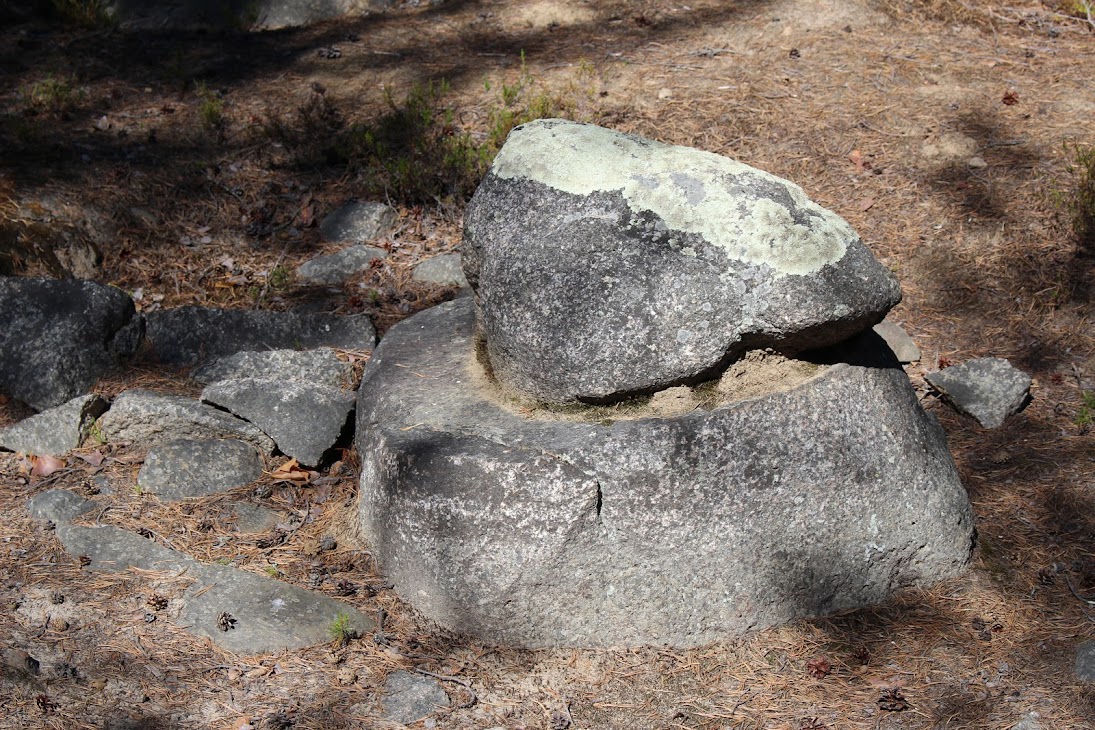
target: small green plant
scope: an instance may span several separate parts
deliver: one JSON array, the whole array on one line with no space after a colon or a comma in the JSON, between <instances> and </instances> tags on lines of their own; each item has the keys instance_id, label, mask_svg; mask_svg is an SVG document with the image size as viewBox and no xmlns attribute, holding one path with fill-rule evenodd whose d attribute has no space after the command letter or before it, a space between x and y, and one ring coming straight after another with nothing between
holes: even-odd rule
<instances>
[{"instance_id":1,"label":"small green plant","mask_svg":"<svg viewBox=\"0 0 1095 730\"><path fill-rule=\"evenodd\" d=\"M273 565L268 565L263 568L265 573L272 578L277 578L281 575L281 571L277 567Z\"/></svg>"},{"instance_id":2,"label":"small green plant","mask_svg":"<svg viewBox=\"0 0 1095 730\"><path fill-rule=\"evenodd\" d=\"M1082 404L1073 422L1081 428L1086 429L1095 423L1095 391L1083 391L1082 396Z\"/></svg>"},{"instance_id":3,"label":"small green plant","mask_svg":"<svg viewBox=\"0 0 1095 730\"><path fill-rule=\"evenodd\" d=\"M50 0L50 4L55 15L67 22L87 28L97 28L109 26L114 22L109 4L106 0Z\"/></svg>"},{"instance_id":4,"label":"small green plant","mask_svg":"<svg viewBox=\"0 0 1095 730\"><path fill-rule=\"evenodd\" d=\"M344 645L357 638L358 634L356 629L353 627L350 615L344 612L339 612L328 627L328 633L334 641Z\"/></svg>"},{"instance_id":5,"label":"small green plant","mask_svg":"<svg viewBox=\"0 0 1095 730\"><path fill-rule=\"evenodd\" d=\"M277 264L270 272L267 279L270 288L277 289L281 289L285 287L290 283L292 276L291 271L283 265Z\"/></svg>"},{"instance_id":6,"label":"small green plant","mask_svg":"<svg viewBox=\"0 0 1095 730\"><path fill-rule=\"evenodd\" d=\"M1095 148L1076 144L1068 150L1071 159L1066 169L1071 178L1070 190L1057 195L1079 245L1082 251L1095 252Z\"/></svg>"},{"instance_id":7,"label":"small green plant","mask_svg":"<svg viewBox=\"0 0 1095 730\"><path fill-rule=\"evenodd\" d=\"M197 93L200 101L199 106L199 115L205 128L212 131L219 131L223 129L225 124L224 105L222 98L215 92L208 89L203 82L197 86Z\"/></svg>"},{"instance_id":8,"label":"small green plant","mask_svg":"<svg viewBox=\"0 0 1095 730\"><path fill-rule=\"evenodd\" d=\"M50 75L43 79L25 88L23 94L24 98L33 109L59 115L67 114L73 110L82 96L81 90L68 78Z\"/></svg>"},{"instance_id":9,"label":"small green plant","mask_svg":"<svg viewBox=\"0 0 1095 730\"><path fill-rule=\"evenodd\" d=\"M107 441L104 435L99 421L95 421L88 429L87 434L87 439L92 441L98 445L105 445Z\"/></svg>"}]
</instances>

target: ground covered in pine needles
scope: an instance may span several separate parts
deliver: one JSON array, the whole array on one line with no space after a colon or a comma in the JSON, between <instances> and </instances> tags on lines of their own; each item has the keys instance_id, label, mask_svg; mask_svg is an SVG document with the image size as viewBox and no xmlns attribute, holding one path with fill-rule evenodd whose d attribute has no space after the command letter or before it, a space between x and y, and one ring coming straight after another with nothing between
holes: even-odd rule
<instances>
[{"instance_id":1,"label":"ground covered in pine needles","mask_svg":"<svg viewBox=\"0 0 1095 730\"><path fill-rule=\"evenodd\" d=\"M0 29L0 215L0 265L23 274L76 271L130 291L143 311L189 304L280 309L307 303L342 313L369 313L380 330L455 293L410 279L415 262L459 249L462 207L512 124L540 116L563 116L727 155L800 183L813 198L847 218L902 282L906 300L893 312L925 353L908 371L925 407L942 419L976 515L979 545L965 577L866 610L791 625L693 650L522 651L439 632L401 602L344 523L356 496L353 452L324 473L289 479L273 460L257 493L295 520L290 539L242 541L223 515L227 499L254 499L255 490L168 506L134 489L141 452L125 445L88 446L44 479L23 473L17 455L0 455L0 652L0 727L97 728L382 728L377 698L387 676L398 669L441 675L452 704L431 721L444 728L1070 729L1095 726L1095 688L1078 681L1073 669L1076 645L1095 636L1095 279L1095 33L1089 4L939 0L897 2L650 0L631 2L449 0L300 30L263 33L141 31L49 21L11 22ZM81 519L138 530L206 561L238 565L341 596L383 623L376 634L273 656L228 655L172 623L169 596L185 575L88 573L25 509L27 497L57 486L97 495L105 508ZM294 282L295 266L326 249L315 222L351 197L387 201L400 211L400 224L384 241L389 258L336 291L309 289ZM970 357L1003 356L1034 375L1033 404L993 432L951 412L924 387L923 373ZM132 386L195 394L187 375L139 364L98 386L108 397ZM0 405L0 425L26 415L8 401Z\"/></svg>"}]
</instances>

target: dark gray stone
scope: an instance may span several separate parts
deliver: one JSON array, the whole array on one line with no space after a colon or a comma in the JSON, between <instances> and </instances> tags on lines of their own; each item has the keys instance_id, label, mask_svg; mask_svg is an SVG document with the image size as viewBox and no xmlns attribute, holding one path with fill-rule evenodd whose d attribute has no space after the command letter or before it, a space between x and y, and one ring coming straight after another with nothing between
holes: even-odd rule
<instances>
[{"instance_id":1,"label":"dark gray stone","mask_svg":"<svg viewBox=\"0 0 1095 730\"><path fill-rule=\"evenodd\" d=\"M346 424L349 413L354 407L355 397L353 392L318 384L295 381L279 381L259 379L242 379L215 383L203 389L202 400L228 410L232 413L253 423L273 439L280 451L306 465L318 465L326 451L334 445Z\"/></svg>"},{"instance_id":2,"label":"dark gray stone","mask_svg":"<svg viewBox=\"0 0 1095 730\"><path fill-rule=\"evenodd\" d=\"M874 332L884 339L900 363L911 363L918 362L921 357L921 353L917 345L900 325L886 319L874 326Z\"/></svg>"},{"instance_id":3,"label":"dark gray stone","mask_svg":"<svg viewBox=\"0 0 1095 730\"><path fill-rule=\"evenodd\" d=\"M447 694L437 681L419 674L403 671L397 671L388 675L385 684L383 700L383 715L386 720L407 725L432 714L440 708L447 707L449 703Z\"/></svg>"},{"instance_id":4,"label":"dark gray stone","mask_svg":"<svg viewBox=\"0 0 1095 730\"><path fill-rule=\"evenodd\" d=\"M212 361L194 371L191 377L198 382L206 384L227 380L250 378L259 378L275 380L295 380L315 383L339 388L352 386L353 365L339 359L331 348L318 348L313 350L298 351L294 350L272 350L260 352L242 352Z\"/></svg>"},{"instance_id":5,"label":"dark gray stone","mask_svg":"<svg viewBox=\"0 0 1095 730\"><path fill-rule=\"evenodd\" d=\"M835 344L876 324L900 299L900 287L891 272L876 260L847 222L808 199L799 186L730 159L684 147L674 147L592 126L557 120L538 120L514 129L470 203L465 218L463 265L478 304L480 330L495 377L509 388L547 402L604 401L701 380L747 350L769 347L788 353Z\"/></svg>"},{"instance_id":6,"label":"dark gray stone","mask_svg":"<svg viewBox=\"0 0 1095 730\"><path fill-rule=\"evenodd\" d=\"M34 496L28 503L28 510L34 519L47 520L57 523L70 521L77 516L93 508L94 503L72 492L58 489L46 491Z\"/></svg>"},{"instance_id":7,"label":"dark gray stone","mask_svg":"<svg viewBox=\"0 0 1095 730\"><path fill-rule=\"evenodd\" d=\"M463 288L468 287L468 282L464 274L462 267L461 255L457 253L436 256L415 266L412 275L414 280L423 282Z\"/></svg>"},{"instance_id":8,"label":"dark gray stone","mask_svg":"<svg viewBox=\"0 0 1095 730\"><path fill-rule=\"evenodd\" d=\"M1075 667L1076 678L1083 682L1095 682L1095 641L1087 640L1078 645L1076 652Z\"/></svg>"},{"instance_id":9,"label":"dark gray stone","mask_svg":"<svg viewBox=\"0 0 1095 730\"><path fill-rule=\"evenodd\" d=\"M1029 391L1032 381L1030 376L1016 368L1003 358L979 358L942 369L924 376L928 383L959 411L973 417L985 428L996 428L1003 424L1005 419L1023 409L1029 400Z\"/></svg>"},{"instance_id":10,"label":"dark gray stone","mask_svg":"<svg viewBox=\"0 0 1095 730\"><path fill-rule=\"evenodd\" d=\"M303 26L345 16L359 15L388 8L393 0L109 0L104 6L112 17L126 28L162 30L171 29L268 30Z\"/></svg>"},{"instance_id":11,"label":"dark gray stone","mask_svg":"<svg viewBox=\"0 0 1095 730\"><path fill-rule=\"evenodd\" d=\"M238 532L248 534L257 534L266 532L275 528L282 519L282 514L274 510L261 505L246 503L235 503L231 508L235 518L235 528Z\"/></svg>"},{"instance_id":12,"label":"dark gray stone","mask_svg":"<svg viewBox=\"0 0 1095 730\"><path fill-rule=\"evenodd\" d=\"M900 587L929 584L962 571L972 548L971 511L939 424L921 409L908 379L877 338L860 342L870 361L849 350L848 359L866 364L801 365L806 379L791 387L672 417L613 418L619 408L565 409L550 419L511 405L486 380L475 361L473 305L467 299L446 303L411 318L390 330L367 366L359 394L357 437L362 466L358 508L361 531L401 596L431 620L484 640L530 646L697 645L800 617L822 615L883 600Z\"/></svg>"},{"instance_id":13,"label":"dark gray stone","mask_svg":"<svg viewBox=\"0 0 1095 730\"><path fill-rule=\"evenodd\" d=\"M37 495L28 507L35 518L56 521L56 533L68 554L90 558L86 569L118 572L130 569L184 572L196 581L180 599L179 624L194 634L210 638L221 647L238 654L259 654L299 648L332 640L331 630L337 620L359 635L372 630L376 623L351 606L335 599L257 574L225 566L205 564L156 542L115 526L85 527L68 523L72 517L91 508L91 503L69 492L52 491ZM228 630L222 630L222 613L234 620Z\"/></svg>"},{"instance_id":14,"label":"dark gray stone","mask_svg":"<svg viewBox=\"0 0 1095 730\"><path fill-rule=\"evenodd\" d=\"M263 459L254 446L235 439L171 440L150 449L137 477L140 488L164 500L175 501L227 491L251 483L263 474Z\"/></svg>"},{"instance_id":15,"label":"dark gray stone","mask_svg":"<svg viewBox=\"0 0 1095 730\"><path fill-rule=\"evenodd\" d=\"M143 325L129 296L120 290L88 281L0 277L0 318L5 324L0 330L0 390L40 411L57 406L89 391L99 377L115 369L133 354L142 337Z\"/></svg>"},{"instance_id":16,"label":"dark gray stone","mask_svg":"<svg viewBox=\"0 0 1095 730\"><path fill-rule=\"evenodd\" d=\"M320 232L325 240L335 242L364 243L386 235L394 228L398 213L392 208L382 203L350 201L328 215L320 224Z\"/></svg>"},{"instance_id":17,"label":"dark gray stone","mask_svg":"<svg viewBox=\"0 0 1095 730\"><path fill-rule=\"evenodd\" d=\"M0 449L39 455L59 455L79 447L94 422L107 408L107 402L97 395L90 394L75 398L62 405L49 409L11 426L0 429Z\"/></svg>"},{"instance_id":18,"label":"dark gray stone","mask_svg":"<svg viewBox=\"0 0 1095 730\"><path fill-rule=\"evenodd\" d=\"M240 352L282 349L306 349L325 347L370 352L375 343L375 331L365 315L343 316L317 313L229 310L189 306L149 313L146 318L151 357L165 364L179 366L191 366L212 358L220 358Z\"/></svg>"},{"instance_id":19,"label":"dark gray stone","mask_svg":"<svg viewBox=\"0 0 1095 730\"><path fill-rule=\"evenodd\" d=\"M385 258L387 254L383 249L362 245L356 245L335 253L319 256L303 263L297 269L297 277L305 283L321 285L336 285L341 284L355 275L370 268L372 261Z\"/></svg>"},{"instance_id":20,"label":"dark gray stone","mask_svg":"<svg viewBox=\"0 0 1095 730\"><path fill-rule=\"evenodd\" d=\"M126 441L148 446L181 439L205 439L236 438L254 445L265 453L273 452L274 442L257 427L221 410L183 396L164 395L144 390L130 390L120 394L99 422L102 435L108 442Z\"/></svg>"}]
</instances>

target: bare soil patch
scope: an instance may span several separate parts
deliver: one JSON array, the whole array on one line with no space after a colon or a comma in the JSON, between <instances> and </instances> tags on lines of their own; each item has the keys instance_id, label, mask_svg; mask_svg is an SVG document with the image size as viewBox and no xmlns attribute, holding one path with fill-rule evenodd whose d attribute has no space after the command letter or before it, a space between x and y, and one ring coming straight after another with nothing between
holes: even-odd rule
<instances>
[{"instance_id":1,"label":"bare soil patch","mask_svg":"<svg viewBox=\"0 0 1095 730\"><path fill-rule=\"evenodd\" d=\"M1094 255L1064 222L1054 198L1070 189L1070 145L1095 146L1095 27L1059 3L932 0L896 3L767 0L516 3L499 0L450 0L302 29L249 35L81 28L42 21L9 22L0 29L0 199L5 223L32 229L7 262L21 273L56 274L71 260L50 252L95 249L102 255L94 277L134 293L144 311L189 304L278 309L306 304L342 313L368 313L381 330L455 293L410 279L415 262L459 249L462 206L507 123L544 111L724 154L788 178L850 221L902 282L906 298L894 313L925 353L909 375L946 429L976 516L980 542L968 576L864 611L805 622L694 650L524 651L472 642L424 623L399 599L343 525L355 497L355 458L303 485L267 476L257 489L168 506L134 490L141 449L122 445L87 447L48 478L30 477L13 454L0 455L0 707L0 727L103 728L380 728L379 695L389 672L422 670L468 683L443 682L453 705L433 718L443 728L1008 728L1033 717L1042 729L1093 727L1095 690L1073 675L1075 647L1095 635L1090 597L1095 591L1095 436L1083 422L1083 392L1095 390ZM133 529L206 561L224 561L335 595L384 620L377 635L273 656L235 657L187 633L171 621L171 597L186 587L184 575L88 573L24 508L27 497L57 486L97 496L104 508L81 519ZM399 208L401 225L383 241L388 259L334 290L297 286L290 272L323 251L315 222L350 197L385 200ZM939 404L923 385L923 371L985 354L1006 357L1035 376L1034 402L1000 429L985 431ZM241 535L227 516L229 502L243 500L273 506L295 526L288 540ZM141 364L98 386L108 397L132 386L194 394L185 374ZM0 425L25 414L0 403ZM338 549L319 552L313 546L337 534Z\"/></svg>"}]
</instances>

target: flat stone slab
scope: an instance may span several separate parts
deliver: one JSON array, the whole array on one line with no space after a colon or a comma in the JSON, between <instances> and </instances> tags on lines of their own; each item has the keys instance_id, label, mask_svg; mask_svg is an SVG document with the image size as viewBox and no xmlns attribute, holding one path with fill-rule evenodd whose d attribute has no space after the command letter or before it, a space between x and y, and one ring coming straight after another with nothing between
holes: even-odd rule
<instances>
[{"instance_id":1,"label":"flat stone slab","mask_svg":"<svg viewBox=\"0 0 1095 730\"><path fill-rule=\"evenodd\" d=\"M103 438L111 442L124 441L150 446L180 439L207 439L236 438L254 445L267 454L273 452L274 442L257 427L221 410L186 397L161 394L142 390L129 390L120 394L99 422Z\"/></svg>"},{"instance_id":2,"label":"flat stone slab","mask_svg":"<svg viewBox=\"0 0 1095 730\"><path fill-rule=\"evenodd\" d=\"M1081 681L1087 683L1095 683L1095 641L1088 640L1083 642L1077 646L1074 670L1077 678Z\"/></svg>"},{"instance_id":3,"label":"flat stone slab","mask_svg":"<svg viewBox=\"0 0 1095 730\"><path fill-rule=\"evenodd\" d=\"M375 331L370 321L364 315L342 316L321 313L281 312L250 310L231 310L189 306L149 313L146 317L149 354L161 363L177 366L191 366L213 358L220 358L240 352L285 349L309 349L323 347L369 352L375 344Z\"/></svg>"},{"instance_id":4,"label":"flat stone slab","mask_svg":"<svg viewBox=\"0 0 1095 730\"><path fill-rule=\"evenodd\" d=\"M11 426L0 429L0 449L38 455L60 455L79 447L94 422L107 408L107 401L96 395L90 394L77 397L63 404L29 417Z\"/></svg>"},{"instance_id":5,"label":"flat stone slab","mask_svg":"<svg viewBox=\"0 0 1095 730\"><path fill-rule=\"evenodd\" d=\"M359 394L357 438L362 467L358 506L359 527L399 594L420 612L446 627L487 641L528 646L699 645L774 624L876 603L904 586L926 585L959 573L969 560L973 534L970 507L938 422L921 409L907 377L877 337L858 340L864 355L848 349L847 361L829 365L801 362L727 373L727 398L711 400L713 384L692 389L699 407L676 416L652 417L642 402L614 407L526 410L527 402L511 400L488 381L475 357L473 304L465 298L427 310L392 328L368 364Z\"/></svg>"},{"instance_id":6,"label":"flat stone slab","mask_svg":"<svg viewBox=\"0 0 1095 730\"><path fill-rule=\"evenodd\" d=\"M391 232L397 220L397 212L387 204L365 201L349 201L325 217L320 224L320 233L324 240L334 242L364 243L381 237Z\"/></svg>"},{"instance_id":7,"label":"flat stone slab","mask_svg":"<svg viewBox=\"0 0 1095 730\"><path fill-rule=\"evenodd\" d=\"M469 205L465 217L463 266L477 300L481 339L497 380L515 391L549 403L604 402L704 380L747 350L771 347L787 354L838 343L875 325L901 299L900 288L891 271L878 262L846 221L810 200L799 186L725 157L562 120L539 120L514 128Z\"/></svg>"},{"instance_id":8,"label":"flat stone slab","mask_svg":"<svg viewBox=\"0 0 1095 730\"><path fill-rule=\"evenodd\" d=\"M303 263L296 270L297 278L306 283L320 285L340 285L357 274L370 268L372 261L385 258L388 252L376 247L363 245L355 245L335 253L318 256Z\"/></svg>"},{"instance_id":9,"label":"flat stone slab","mask_svg":"<svg viewBox=\"0 0 1095 730\"><path fill-rule=\"evenodd\" d=\"M352 379L353 367L351 363L340 360L334 350L327 348L317 348L312 350L272 350L256 352L241 352L211 361L197 369L191 374L192 378L201 384L210 384L221 381L254 378L277 380L295 380L309 382L338 388L353 387Z\"/></svg>"},{"instance_id":10,"label":"flat stone slab","mask_svg":"<svg viewBox=\"0 0 1095 730\"><path fill-rule=\"evenodd\" d=\"M355 392L313 383L259 379L243 379L219 382L205 388L202 393L202 400L228 410L232 413L251 422L272 438L280 451L306 465L317 465L325 454L337 441L355 404Z\"/></svg>"},{"instance_id":11,"label":"flat stone slab","mask_svg":"<svg viewBox=\"0 0 1095 730\"><path fill-rule=\"evenodd\" d=\"M101 376L115 369L135 351L141 340L144 325L130 297L119 289L88 281L6 277L0 277L0 312L4 313L4 326L0 328L0 390L39 411L58 406L88 392Z\"/></svg>"},{"instance_id":12,"label":"flat stone slab","mask_svg":"<svg viewBox=\"0 0 1095 730\"><path fill-rule=\"evenodd\" d=\"M416 281L465 288L469 286L468 282L462 268L462 258L459 253L436 256L418 264L413 269L412 278Z\"/></svg>"},{"instance_id":13,"label":"flat stone slab","mask_svg":"<svg viewBox=\"0 0 1095 730\"><path fill-rule=\"evenodd\" d=\"M267 532L275 528L283 520L283 515L277 511L261 505L241 502L231 505L232 513L235 519L235 528L238 532L246 534L258 534Z\"/></svg>"},{"instance_id":14,"label":"flat stone slab","mask_svg":"<svg viewBox=\"0 0 1095 730\"><path fill-rule=\"evenodd\" d=\"M419 674L403 671L397 671L388 675L385 684L383 699L383 717L389 721L409 725L449 705L449 700L447 694L437 681Z\"/></svg>"},{"instance_id":15,"label":"flat stone slab","mask_svg":"<svg viewBox=\"0 0 1095 730\"><path fill-rule=\"evenodd\" d=\"M359 635L374 629L375 622L349 605L319 593L305 590L265 576L226 566L204 564L187 555L115 526L87 527L72 524L68 521L90 508L90 502L76 496L59 497L56 491L38 494L28 505L31 514L40 519L52 519L56 524L56 533L69 555L89 557L88 570L118 572L130 569L183 572L197 581L182 595L178 623L192 633L209 638L224 649L240 654L260 654L300 648L332 640L330 628L339 617ZM223 629L222 614L227 614L229 629Z\"/></svg>"},{"instance_id":16,"label":"flat stone slab","mask_svg":"<svg viewBox=\"0 0 1095 730\"><path fill-rule=\"evenodd\" d=\"M141 489L169 502L227 491L251 483L263 475L263 460L255 446L235 439L172 440L150 449L138 474L137 481Z\"/></svg>"},{"instance_id":17,"label":"flat stone slab","mask_svg":"<svg viewBox=\"0 0 1095 730\"><path fill-rule=\"evenodd\" d=\"M925 375L926 381L960 412L973 417L985 428L996 428L1002 425L1005 419L1023 409L1029 400L1029 391L1032 381L1030 376L1016 368L1003 358L978 358Z\"/></svg>"},{"instance_id":18,"label":"flat stone slab","mask_svg":"<svg viewBox=\"0 0 1095 730\"><path fill-rule=\"evenodd\" d=\"M918 362L921 358L921 353L917 345L902 327L889 319L885 319L873 327L874 332L883 338L900 363L911 363Z\"/></svg>"}]
</instances>

